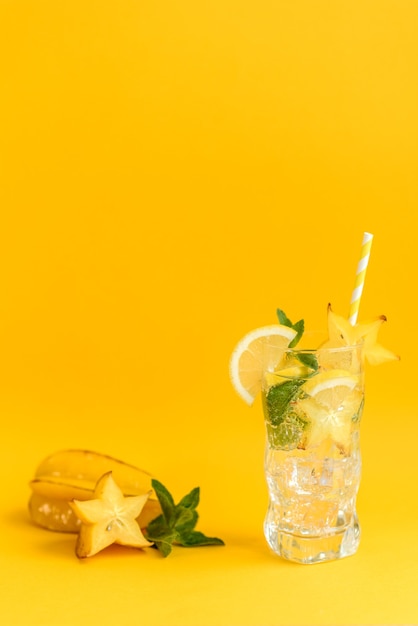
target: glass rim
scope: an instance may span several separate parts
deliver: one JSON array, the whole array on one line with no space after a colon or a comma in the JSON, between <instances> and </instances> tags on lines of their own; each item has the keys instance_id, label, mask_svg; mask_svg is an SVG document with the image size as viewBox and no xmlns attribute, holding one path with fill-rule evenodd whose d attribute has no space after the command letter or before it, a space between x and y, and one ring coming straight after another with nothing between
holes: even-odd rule
<instances>
[{"instance_id":1,"label":"glass rim","mask_svg":"<svg viewBox=\"0 0 418 626\"><path fill-rule=\"evenodd\" d=\"M322 347L320 346L316 348L298 348L297 346L293 348L285 348L284 351L286 353L307 353L330 352L345 352L352 351L356 349L361 349L364 345L362 341L353 345L348 345L333 347Z\"/></svg>"},{"instance_id":2,"label":"glass rim","mask_svg":"<svg viewBox=\"0 0 418 626\"><path fill-rule=\"evenodd\" d=\"M325 343L328 338L326 331L306 331L301 338L301 343L311 340L312 343L316 343L314 340L315 337L319 341L318 337L322 340L317 347L303 347L298 344L294 347L288 347L284 349L285 353L293 354L298 353L308 353L310 354L322 352L335 353L347 352L362 349L364 345L364 340L362 337L356 344L327 347L322 347L321 343Z\"/></svg>"}]
</instances>

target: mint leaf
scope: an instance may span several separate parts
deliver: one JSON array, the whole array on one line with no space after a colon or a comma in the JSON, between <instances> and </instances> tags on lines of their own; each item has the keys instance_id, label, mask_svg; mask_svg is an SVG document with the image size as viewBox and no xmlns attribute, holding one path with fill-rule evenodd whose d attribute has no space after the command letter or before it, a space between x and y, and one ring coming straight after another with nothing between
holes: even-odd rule
<instances>
[{"instance_id":1,"label":"mint leaf","mask_svg":"<svg viewBox=\"0 0 418 626\"><path fill-rule=\"evenodd\" d=\"M295 379L271 387L263 400L267 432L269 443L273 448L285 450L290 450L300 446L307 426L308 422L304 413L300 411L295 410L295 403L298 397L303 393L301 387L305 381L302 379Z\"/></svg>"},{"instance_id":2,"label":"mint leaf","mask_svg":"<svg viewBox=\"0 0 418 626\"><path fill-rule=\"evenodd\" d=\"M181 501L179 502L179 506L182 506L188 508L195 508L198 506L200 498L200 491L199 487L193 489L190 493L183 497Z\"/></svg>"},{"instance_id":3,"label":"mint leaf","mask_svg":"<svg viewBox=\"0 0 418 626\"><path fill-rule=\"evenodd\" d=\"M297 333L294 339L290 342L289 347L290 348L291 348L295 347L300 340L303 334L304 330L304 321L305 320L301 319L292 326L293 329L297 331Z\"/></svg>"},{"instance_id":4,"label":"mint leaf","mask_svg":"<svg viewBox=\"0 0 418 626\"><path fill-rule=\"evenodd\" d=\"M167 534L161 539L157 539L153 540L156 547L162 554L164 558L170 554L172 550L172 545L176 538L176 536Z\"/></svg>"},{"instance_id":5,"label":"mint leaf","mask_svg":"<svg viewBox=\"0 0 418 626\"><path fill-rule=\"evenodd\" d=\"M318 363L316 356L312 353L304 352L294 354L297 358L302 364L315 371L317 371L319 366Z\"/></svg>"},{"instance_id":6,"label":"mint leaf","mask_svg":"<svg viewBox=\"0 0 418 626\"><path fill-rule=\"evenodd\" d=\"M277 314L280 324L284 325L291 328L297 332L297 333L293 339L289 344L289 348L294 348L299 342L304 332L304 320L302 319L294 324L291 321L284 312L283 310L277 308ZM318 363L316 358L313 354L303 353L297 354L296 352L295 357L304 365L315 371L319 370L318 369Z\"/></svg>"},{"instance_id":7,"label":"mint leaf","mask_svg":"<svg viewBox=\"0 0 418 626\"><path fill-rule=\"evenodd\" d=\"M276 385L270 388L267 394L263 400L265 404L265 408L268 418L272 425L278 426L283 419L287 411L292 400L296 398L299 392L299 389L304 382L304 379L296 379L287 381L281 384Z\"/></svg>"},{"instance_id":8,"label":"mint leaf","mask_svg":"<svg viewBox=\"0 0 418 626\"><path fill-rule=\"evenodd\" d=\"M202 533L198 531L191 531L187 536L182 538L180 542L182 546L187 547L191 547L205 545L224 545L224 542L222 540L215 537L207 537Z\"/></svg>"},{"instance_id":9,"label":"mint leaf","mask_svg":"<svg viewBox=\"0 0 418 626\"><path fill-rule=\"evenodd\" d=\"M200 500L200 488L195 488L188 494L176 505L172 496L160 481L153 479L152 483L163 512L148 524L145 534L148 540L152 542L165 558L171 553L173 544L177 544L187 547L192 547L202 545L225 545L221 539L214 537L206 537L203 533L194 530L198 520L198 515L196 508Z\"/></svg>"},{"instance_id":10,"label":"mint leaf","mask_svg":"<svg viewBox=\"0 0 418 626\"><path fill-rule=\"evenodd\" d=\"M282 309L277 309L277 314L279 321L279 323L290 328L294 329L297 333L293 340L289 343L289 348L295 347L300 340L303 334L304 330L304 320L302 319L294 324L290 320Z\"/></svg>"},{"instance_id":11,"label":"mint leaf","mask_svg":"<svg viewBox=\"0 0 418 626\"><path fill-rule=\"evenodd\" d=\"M155 479L152 481L152 485L155 491L163 512L164 517L168 523L171 518L173 512L175 508L175 504L173 499L171 495L161 482Z\"/></svg>"},{"instance_id":12,"label":"mint leaf","mask_svg":"<svg viewBox=\"0 0 418 626\"><path fill-rule=\"evenodd\" d=\"M283 420L277 425L273 425L267 421L267 429L268 439L271 446L276 449L287 450L291 450L297 447L303 447L301 444L307 424L307 420L302 416L294 411L289 411L283 416Z\"/></svg>"},{"instance_id":13,"label":"mint leaf","mask_svg":"<svg viewBox=\"0 0 418 626\"><path fill-rule=\"evenodd\" d=\"M175 528L176 532L180 535L187 533L194 529L197 523L198 519L198 515L197 511L187 508L182 508L178 507L175 515L176 517Z\"/></svg>"},{"instance_id":14,"label":"mint leaf","mask_svg":"<svg viewBox=\"0 0 418 626\"><path fill-rule=\"evenodd\" d=\"M279 321L279 323L283 325L288 327L293 328L292 322L291 321L286 315L284 311L280 309L277 309L277 314Z\"/></svg>"}]
</instances>

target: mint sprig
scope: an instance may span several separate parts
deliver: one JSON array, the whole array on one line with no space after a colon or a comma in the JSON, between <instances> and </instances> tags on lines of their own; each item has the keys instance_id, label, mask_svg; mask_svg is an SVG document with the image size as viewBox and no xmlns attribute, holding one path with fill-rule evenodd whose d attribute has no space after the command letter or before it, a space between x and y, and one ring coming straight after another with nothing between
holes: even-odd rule
<instances>
[{"instance_id":1,"label":"mint sprig","mask_svg":"<svg viewBox=\"0 0 418 626\"><path fill-rule=\"evenodd\" d=\"M171 553L173 544L178 544L185 547L191 547L209 545L225 545L221 539L214 537L208 537L195 529L199 517L196 510L200 499L200 488L195 488L188 494L176 505L172 496L165 486L157 480L153 478L152 486L161 505L162 513L148 524L145 535L148 540L154 543L155 547L166 557Z\"/></svg>"},{"instance_id":2,"label":"mint sprig","mask_svg":"<svg viewBox=\"0 0 418 626\"><path fill-rule=\"evenodd\" d=\"M304 379L295 379L284 382L284 383L275 385L270 388L265 398L265 406L269 420L274 426L278 426L283 420L285 415L289 408L290 403L296 401L300 392L300 387L305 383Z\"/></svg>"},{"instance_id":3,"label":"mint sprig","mask_svg":"<svg viewBox=\"0 0 418 626\"><path fill-rule=\"evenodd\" d=\"M308 425L308 422L304 413L293 408L299 398L304 396L303 387L304 379L294 379L271 387L265 397L263 394L263 404L266 421L267 432L270 445L275 449L290 450L300 446L304 436L304 432Z\"/></svg>"},{"instance_id":4,"label":"mint sprig","mask_svg":"<svg viewBox=\"0 0 418 626\"><path fill-rule=\"evenodd\" d=\"M282 309L277 309L277 314L279 321L279 323L283 325L293 329L297 333L293 339L289 344L288 348L294 348L299 342L304 332L304 321L305 320L301 319L297 322L293 324ZM318 364L316 356L313 354L306 352L305 353L301 352L295 354L296 358L304 365L315 371L319 370L318 369Z\"/></svg>"},{"instance_id":5,"label":"mint sprig","mask_svg":"<svg viewBox=\"0 0 418 626\"><path fill-rule=\"evenodd\" d=\"M277 314L280 324L288 327L294 329L297 333L293 340L289 343L289 348L295 347L300 340L303 334L304 330L304 320L302 319L294 324L291 321L287 316L284 311L278 308L277 310Z\"/></svg>"}]
</instances>

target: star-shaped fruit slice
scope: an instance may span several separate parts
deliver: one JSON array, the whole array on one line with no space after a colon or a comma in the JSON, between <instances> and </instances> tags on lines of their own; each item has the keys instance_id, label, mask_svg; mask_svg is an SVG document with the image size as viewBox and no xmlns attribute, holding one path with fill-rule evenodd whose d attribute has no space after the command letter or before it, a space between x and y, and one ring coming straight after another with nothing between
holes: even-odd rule
<instances>
[{"instance_id":1,"label":"star-shaped fruit slice","mask_svg":"<svg viewBox=\"0 0 418 626\"><path fill-rule=\"evenodd\" d=\"M148 493L142 495L125 497L113 478L112 472L108 472L99 479L96 485L94 493L94 499L82 501L78 500L73 500L70 505L74 512L81 521L81 527L76 546L76 555L80 558L92 556L114 543L137 548L142 548L152 545L145 538L136 520L143 508L150 494Z\"/></svg>"},{"instance_id":2,"label":"star-shaped fruit slice","mask_svg":"<svg viewBox=\"0 0 418 626\"><path fill-rule=\"evenodd\" d=\"M400 360L397 355L377 342L378 333L383 323L387 321L385 316L382 315L373 320L357 324L353 327L348 320L332 311L331 305L328 305L328 334L329 338L327 342L320 347L325 348L336 348L346 346L355 346L363 341L363 353L365 358L372 366L394 360Z\"/></svg>"},{"instance_id":3,"label":"star-shaped fruit slice","mask_svg":"<svg viewBox=\"0 0 418 626\"><path fill-rule=\"evenodd\" d=\"M309 379L304 386L307 397L300 401L300 408L304 411L310 422L308 438L308 446L313 447L322 444L325 440L330 439L342 450L347 451L350 445L350 439L354 421L360 418L363 400L363 394L360 387L360 379L345 370L333 370L323 372Z\"/></svg>"},{"instance_id":4,"label":"star-shaped fruit slice","mask_svg":"<svg viewBox=\"0 0 418 626\"><path fill-rule=\"evenodd\" d=\"M371 365L375 365L394 360L399 360L400 357L377 342L377 336L379 331L383 324L387 319L383 314L377 318L368 322L364 322L355 326L354 328L355 338L358 341L364 339L364 351L366 359Z\"/></svg>"}]
</instances>

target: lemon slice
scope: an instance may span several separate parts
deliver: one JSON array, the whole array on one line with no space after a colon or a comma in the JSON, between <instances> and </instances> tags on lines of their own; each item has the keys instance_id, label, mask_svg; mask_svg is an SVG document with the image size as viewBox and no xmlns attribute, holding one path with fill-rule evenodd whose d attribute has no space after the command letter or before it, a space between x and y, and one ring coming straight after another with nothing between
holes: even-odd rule
<instances>
[{"instance_id":1,"label":"lemon slice","mask_svg":"<svg viewBox=\"0 0 418 626\"><path fill-rule=\"evenodd\" d=\"M358 377L352 374L347 370L335 369L323 372L313 377L306 382L304 386L305 392L316 399L316 401L328 408L333 409L337 408L346 395L358 384Z\"/></svg>"},{"instance_id":2,"label":"lemon slice","mask_svg":"<svg viewBox=\"0 0 418 626\"><path fill-rule=\"evenodd\" d=\"M259 328L250 332L242 338L233 351L230 361L230 376L232 384L239 395L247 404L251 405L261 389L262 379L265 372L272 372L277 367L283 356L284 351L297 334L295 330L283 325L272 325Z\"/></svg>"},{"instance_id":3,"label":"lemon slice","mask_svg":"<svg viewBox=\"0 0 418 626\"><path fill-rule=\"evenodd\" d=\"M307 367L303 365L296 365L288 367L272 372L265 372L263 379L264 383L263 388L267 389L273 386L278 384L282 384L288 380L301 379L307 378L312 371Z\"/></svg>"},{"instance_id":4,"label":"lemon slice","mask_svg":"<svg viewBox=\"0 0 418 626\"><path fill-rule=\"evenodd\" d=\"M359 378L346 370L333 370L321 373L306 382L303 389L309 396L300 402L300 407L311 422L308 439L308 446L320 445L328 437L344 450L349 450L350 440L353 424L358 419L362 408L363 394L358 387Z\"/></svg>"}]
</instances>

